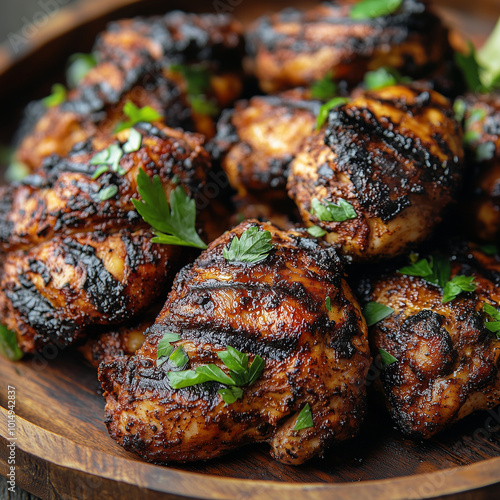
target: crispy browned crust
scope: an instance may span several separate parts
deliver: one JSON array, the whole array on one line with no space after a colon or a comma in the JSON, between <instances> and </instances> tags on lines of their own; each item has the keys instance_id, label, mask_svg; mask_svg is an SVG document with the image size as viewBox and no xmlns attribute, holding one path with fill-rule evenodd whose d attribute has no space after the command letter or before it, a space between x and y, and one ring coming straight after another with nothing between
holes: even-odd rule
<instances>
[{"instance_id":1,"label":"crispy browned crust","mask_svg":"<svg viewBox=\"0 0 500 500\"><path fill-rule=\"evenodd\" d=\"M374 357L380 348L394 356L398 361L382 370L380 387L383 391L386 403L396 424L404 432L418 437L429 438L458 420L477 410L494 407L500 403L500 378L498 372L500 364L500 342L495 335L484 327L485 320L492 321L482 310L486 302L498 307L500 303L500 258L496 256L488 257L474 245L463 244L448 256L452 262L452 276L459 274L474 276L477 284L477 293L463 293L451 302L442 305L442 290L420 278L394 273L372 279L368 290L364 290L365 298L392 307L396 312L370 328L370 341Z\"/></svg>"},{"instance_id":2,"label":"crispy browned crust","mask_svg":"<svg viewBox=\"0 0 500 500\"><path fill-rule=\"evenodd\" d=\"M467 137L473 134L472 140L467 141L466 149L469 156L471 182L467 184L466 194L468 203L464 206L464 216L469 222L469 228L474 237L489 241L499 241L500 237L500 94L496 93L488 94L469 94L463 99L466 105L465 122L467 126ZM477 156L483 148L487 148L492 157L478 160Z\"/></svg>"},{"instance_id":3,"label":"crispy browned crust","mask_svg":"<svg viewBox=\"0 0 500 500\"><path fill-rule=\"evenodd\" d=\"M340 247L342 252L359 260L386 258L403 253L411 246L428 238L434 228L441 220L443 211L452 201L461 180L463 163L462 134L448 100L434 91L416 85L408 86L399 85L359 95L343 106L333 109L330 113L328 126L305 141L291 166L288 183L289 195L296 203L306 224L319 226L327 231L326 240ZM348 201L357 212L357 218L341 222L325 222L310 213L313 198L337 203L340 198Z\"/></svg>"},{"instance_id":4,"label":"crispy browned crust","mask_svg":"<svg viewBox=\"0 0 500 500\"><path fill-rule=\"evenodd\" d=\"M251 195L258 197L261 202L286 200L286 185L289 166L303 139L312 134L321 103L313 100L306 100L300 91L290 91L277 96L256 96L247 101L238 101L233 110L224 112L218 123L214 154L219 158L233 188L237 190L240 197Z\"/></svg>"},{"instance_id":5,"label":"crispy browned crust","mask_svg":"<svg viewBox=\"0 0 500 500\"><path fill-rule=\"evenodd\" d=\"M201 136L164 127L158 124L158 128L149 124L141 124L135 127L143 136L141 148L136 152L124 155L120 162L121 167L127 172L123 175L107 172L94 181L92 177L98 166L89 164L93 156L117 140L116 136L99 136L91 141L82 144L67 157L63 158L53 156L37 174L28 177L18 186L0 188L0 250L7 251L29 247L49 240L57 235L93 230L106 231L115 231L122 228L135 229L145 225L134 209L131 199L138 199L137 184L137 174L141 168L151 177L159 175L167 196L174 187L174 175L188 194L198 200L203 199L203 190L210 171L210 157L203 147L203 140ZM118 195L104 202L99 197L99 190L111 184L118 186ZM124 143L128 137L129 131L125 131L117 136Z\"/></svg>"},{"instance_id":6,"label":"crispy browned crust","mask_svg":"<svg viewBox=\"0 0 500 500\"><path fill-rule=\"evenodd\" d=\"M91 137L98 131L110 134L119 122L127 120L123 113L123 106L128 100L140 107L151 106L163 116L167 125L202 132L210 135L213 131L213 124L210 117L192 112L185 91L185 81L173 77L164 70L173 64L189 65L203 63L212 74L211 91L218 102L223 106L233 101L241 91L241 64L243 41L241 26L229 16L223 16L186 14L176 11L161 17L130 19L111 23L106 31L101 34L94 49L100 63L88 73L77 88L69 93L66 101L60 105L47 110L39 120L36 116L33 130L22 140L16 157L34 170L41 166L43 159L55 153L61 156L67 155L74 145Z\"/></svg>"},{"instance_id":7,"label":"crispy browned crust","mask_svg":"<svg viewBox=\"0 0 500 500\"><path fill-rule=\"evenodd\" d=\"M318 241L283 232L269 224L258 224L262 229L271 231L274 248L264 261L253 265L226 262L222 250L231 240L256 223L248 220L212 243L194 264L183 269L177 277L171 295L148 335L144 346L131 358L121 358L100 368L100 376L106 399L106 421L111 436L127 449L152 462L183 461L212 458L250 442L270 441L274 458L284 463L299 464L320 453L329 443L353 437L362 421L365 396L365 378L370 360L366 335L366 327L358 305L344 279L342 270L334 250L322 246ZM243 399L226 406L218 394L219 384L211 383L179 390L170 389L166 372L173 369L168 362L156 368L156 345L166 331L177 333L182 337L176 345L182 345L189 357L189 368L212 362L226 370L215 353L230 345L253 356L262 355L266 365L262 375L254 385L244 389ZM299 411L306 403L311 405L315 428L293 431ZM327 312L325 300L328 295L331 299L332 310Z\"/></svg>"},{"instance_id":8,"label":"crispy browned crust","mask_svg":"<svg viewBox=\"0 0 500 500\"><path fill-rule=\"evenodd\" d=\"M401 8L394 15L365 20L354 20L350 18L351 1L326 2L304 12L289 8L277 14L260 18L247 34L247 44L254 63L256 75L263 91L274 92L297 86L309 86L331 71L336 80L345 80L352 84L361 82L365 72L383 66L393 67L415 78L425 77L446 61L450 54L447 32L439 19L420 0L405 0Z\"/></svg>"},{"instance_id":9,"label":"crispy browned crust","mask_svg":"<svg viewBox=\"0 0 500 500\"><path fill-rule=\"evenodd\" d=\"M111 235L95 232L65 236L58 236L27 251L19 250L6 255L0 280L0 311L1 323L17 333L18 343L23 351L31 353L42 350L47 345L54 344L61 349L88 335L90 327L97 325L121 324L143 311L166 290L182 260L182 251L177 247L151 243L152 233L146 229L132 233L126 229Z\"/></svg>"}]
</instances>

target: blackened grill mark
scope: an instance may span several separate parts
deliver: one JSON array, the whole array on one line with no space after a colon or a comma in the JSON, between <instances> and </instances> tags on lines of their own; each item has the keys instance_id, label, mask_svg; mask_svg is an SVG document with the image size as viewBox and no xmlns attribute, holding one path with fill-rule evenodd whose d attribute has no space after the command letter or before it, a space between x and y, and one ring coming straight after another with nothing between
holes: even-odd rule
<instances>
[{"instance_id":1,"label":"blackened grill mark","mask_svg":"<svg viewBox=\"0 0 500 500\"><path fill-rule=\"evenodd\" d=\"M17 280L19 284L12 289L5 290L6 296L20 316L23 322L30 326L36 332L38 337L46 336L53 340L56 339L64 345L70 344L74 339L75 332L78 332L78 325L74 322L65 319L41 293L37 288L27 277L22 274L17 274Z\"/></svg>"},{"instance_id":2,"label":"blackened grill mark","mask_svg":"<svg viewBox=\"0 0 500 500\"><path fill-rule=\"evenodd\" d=\"M109 315L110 321L115 321L128 316L127 311L128 301L125 293L125 288L120 282L116 281L109 271L105 267L103 261L95 255L95 249L89 245L82 245L76 241L70 238L65 238L61 246L62 250L66 253L65 257L65 261L68 265L84 267L86 274L86 278L83 287L86 292L90 302L94 305L98 312Z\"/></svg>"},{"instance_id":3,"label":"blackened grill mark","mask_svg":"<svg viewBox=\"0 0 500 500\"><path fill-rule=\"evenodd\" d=\"M29 259L28 264L30 271L41 276L44 282L44 285L47 286L51 282L52 278L50 273L46 266L42 261L38 260L33 260Z\"/></svg>"}]
</instances>

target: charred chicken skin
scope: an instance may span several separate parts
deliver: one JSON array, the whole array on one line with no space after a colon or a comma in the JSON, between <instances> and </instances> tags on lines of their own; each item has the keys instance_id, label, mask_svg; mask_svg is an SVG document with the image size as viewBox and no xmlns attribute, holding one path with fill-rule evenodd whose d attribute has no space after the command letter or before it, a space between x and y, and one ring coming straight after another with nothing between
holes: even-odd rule
<instances>
[{"instance_id":1,"label":"charred chicken skin","mask_svg":"<svg viewBox=\"0 0 500 500\"><path fill-rule=\"evenodd\" d=\"M469 173L472 178L467 184L466 194L467 198L465 217L469 220L469 226L473 235L477 238L487 241L499 241L500 237L500 94L495 92L490 94L469 94L462 100L465 104L465 134L466 152L469 156L469 162L473 167Z\"/></svg>"},{"instance_id":2,"label":"charred chicken skin","mask_svg":"<svg viewBox=\"0 0 500 500\"><path fill-rule=\"evenodd\" d=\"M120 359L99 368L106 399L106 420L111 436L127 449L153 462L184 461L213 458L250 442L270 442L273 456L282 463L299 464L320 453L329 443L353 437L359 427L364 412L365 380L370 360L365 323L355 298L347 285L335 251L297 233L285 233L270 224L247 221L213 242L192 265L186 267L178 274L168 301L147 335L145 343L135 356ZM169 361L157 366L158 344L166 332L178 333L181 337L173 346L182 346L189 359L185 365L192 369L211 362L228 371L216 354L230 346L248 354L251 360L260 355L266 367L254 384L243 388L242 397L227 406L218 393L220 383L208 383L175 390L171 388L167 372L173 369ZM273 248L263 260L255 264L227 261L222 251L252 227L270 232ZM310 405L314 426L294 431L299 413L306 404Z\"/></svg>"},{"instance_id":3,"label":"charred chicken skin","mask_svg":"<svg viewBox=\"0 0 500 500\"><path fill-rule=\"evenodd\" d=\"M149 227L135 210L131 200L138 199L137 178L140 168L151 178L157 174L167 196L179 184L189 196L197 201L201 200L210 168L210 157L202 146L203 138L197 135L150 124L140 124L113 137L100 137L79 146L67 158L51 157L39 172L28 177L20 184L2 189L0 247L5 254L0 277L0 322L17 333L20 346L26 353L42 349L45 345L55 343L63 347L87 336L95 325L118 325L148 309L163 293L186 258L186 252L176 247L151 243L152 234ZM132 130L142 138L136 151L123 154L118 164L123 171L122 175L110 169L94 180L94 175L99 166L92 161L95 155L111 145L123 145L131 136ZM114 185L117 193L108 199L99 196L101 190Z\"/></svg>"},{"instance_id":4,"label":"charred chicken skin","mask_svg":"<svg viewBox=\"0 0 500 500\"><path fill-rule=\"evenodd\" d=\"M483 309L485 304L490 304L496 309L500 304L500 257L486 255L476 246L462 244L445 257L451 261L451 278L458 275L473 276L477 287L475 292L463 292L453 300L443 304L443 290L419 277L393 273L378 277L365 284L362 293L366 300L371 300L392 308L395 312L370 328L370 342L374 356L381 348L397 360L382 370L380 386L393 419L402 431L416 437L428 438L460 419L477 410L492 408L500 403L500 339L484 326L493 320Z\"/></svg>"},{"instance_id":5,"label":"charred chicken skin","mask_svg":"<svg viewBox=\"0 0 500 500\"><path fill-rule=\"evenodd\" d=\"M404 0L402 6L392 15L370 19L352 19L349 14L354 3L349 1L335 1L322 4L304 12L291 9L259 19L247 35L247 44L261 88L266 92L274 92L300 86L307 86L331 73L336 80L345 80L354 86L362 80L365 72L385 66L390 66L414 78L424 77L443 64L451 53L446 30L439 19L428 8L424 2L417 0Z\"/></svg>"},{"instance_id":6,"label":"charred chicken skin","mask_svg":"<svg viewBox=\"0 0 500 500\"><path fill-rule=\"evenodd\" d=\"M221 163L233 188L237 190L239 196L244 197L249 195L258 196L259 201L283 201L286 197L286 185L289 166L303 139L311 135L321 105L319 101L305 99L300 89L275 96L256 96L247 101L238 101L234 109L225 111L218 123L214 150L215 156L221 159Z\"/></svg>"},{"instance_id":7,"label":"charred chicken skin","mask_svg":"<svg viewBox=\"0 0 500 500\"><path fill-rule=\"evenodd\" d=\"M403 253L411 246L426 239L441 220L443 211L452 201L461 180L463 157L461 128L455 120L453 111L448 100L438 93L414 84L413 86L399 85L365 93L330 112L328 128L313 135L305 141L291 166L288 184L289 195L296 203L306 224L319 226L326 231L325 239L340 248L341 252L358 260L387 258ZM340 217L324 212L332 205L348 207L348 217Z\"/></svg>"},{"instance_id":8,"label":"charred chicken skin","mask_svg":"<svg viewBox=\"0 0 500 500\"><path fill-rule=\"evenodd\" d=\"M229 16L199 15L172 12L162 17L140 18L111 23L108 28L99 38L94 49L99 64L89 71L77 88L69 92L66 101L57 106L48 108L41 118L34 118L33 128L21 143L16 157L33 170L40 167L44 158L54 153L65 157L76 144L92 137L98 132L108 134L114 131L118 124L129 119L123 112L124 105L129 101L139 107L150 106L162 115L168 125L205 133L209 135L213 134L213 123L207 113L192 105L191 98L200 98L189 93L189 83L182 74L182 68L203 67L209 75L203 89L204 97L213 100L212 107L226 106L237 98L241 91L241 62L243 43L240 25ZM181 68L181 72L171 71L173 67Z\"/></svg>"}]
</instances>

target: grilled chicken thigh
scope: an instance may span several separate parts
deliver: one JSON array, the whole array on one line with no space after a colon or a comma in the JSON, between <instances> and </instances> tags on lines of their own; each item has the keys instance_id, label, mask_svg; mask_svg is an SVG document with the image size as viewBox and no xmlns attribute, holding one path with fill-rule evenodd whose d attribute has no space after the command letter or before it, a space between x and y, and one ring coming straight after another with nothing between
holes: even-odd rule
<instances>
[{"instance_id":1,"label":"grilled chicken thigh","mask_svg":"<svg viewBox=\"0 0 500 500\"><path fill-rule=\"evenodd\" d=\"M283 463L299 464L320 453L329 443L350 438L356 433L362 420L365 395L365 379L370 362L366 334L366 326L355 298L347 285L335 251L297 233L284 233L272 225L247 221L212 243L193 264L183 269L177 277L167 303L148 333L145 343L135 356L116 360L99 368L106 399L106 420L111 436L127 449L153 462L184 461L212 458L250 442L270 441L273 456ZM251 362L261 355L266 367L253 385L243 387L241 397L226 405L218 391L223 385L211 382L175 390L170 385L168 371L193 368L212 363L227 373L227 369L217 355L229 346L248 354ZM229 261L223 256L224 248L230 247L251 228L258 228L259 234L269 230L273 249L255 264ZM158 362L158 345L166 332L178 334L181 340L172 343L176 347L181 346L189 358L184 367L175 368L171 361ZM307 404L311 406L313 426L294 431L299 413Z\"/></svg>"},{"instance_id":2,"label":"grilled chicken thigh","mask_svg":"<svg viewBox=\"0 0 500 500\"><path fill-rule=\"evenodd\" d=\"M22 140L16 157L32 169L39 169L44 158L54 153L65 157L75 144L94 136L98 132L111 133L120 122L128 120L122 109L128 100L139 107L149 106L159 112L170 126L212 134L214 125L204 109L193 104L193 99L199 101L201 97L212 102L211 108L227 105L239 96L241 89L241 62L243 43L240 25L229 16L199 15L172 12L162 17L140 18L111 23L108 28L99 38L94 49L99 63L84 77L78 88L69 92L66 101L57 106L48 108L40 119L36 118L32 131ZM194 93L184 73L198 69L198 79ZM200 70L204 80L200 84Z\"/></svg>"},{"instance_id":3,"label":"grilled chicken thigh","mask_svg":"<svg viewBox=\"0 0 500 500\"><path fill-rule=\"evenodd\" d=\"M424 77L445 63L451 52L447 37L447 31L439 20L428 8L424 2L417 0L404 0L402 5L394 14L372 19L351 19L350 12L354 2L341 0L321 4L303 12L288 8L280 13L260 18L247 35L247 46L253 61L255 73L264 92L274 92L300 86L308 86L330 73L338 80L344 80L354 85L361 82L366 71L389 65L402 73L417 78Z\"/></svg>"},{"instance_id":4,"label":"grilled chicken thigh","mask_svg":"<svg viewBox=\"0 0 500 500\"><path fill-rule=\"evenodd\" d=\"M193 200L204 206L204 190L210 170L210 157L202 146L203 140L201 136L150 124L139 124L114 136L100 137L79 146L66 158L52 156L42 170L28 177L20 184L3 188L0 207L0 247L5 253L0 274L0 322L17 333L19 343L23 351L32 352L52 343L64 347L88 335L96 325L119 325L149 308L154 301L165 296L165 291L189 253L176 247L151 243L152 234L149 227L133 208L132 199L138 199L137 178L140 168L150 177L157 175L167 196L179 184ZM99 167L93 159L107 147L125 148L133 133L141 139L132 153L120 152L121 158L117 164L123 171L109 169L94 180L94 174ZM116 194L106 198L98 194L110 186L115 186Z\"/></svg>"},{"instance_id":5,"label":"grilled chicken thigh","mask_svg":"<svg viewBox=\"0 0 500 500\"><path fill-rule=\"evenodd\" d=\"M18 185L0 188L0 249L4 251L23 249L48 240L57 235L92 230L115 231L121 228L132 228L144 227L144 223L133 208L132 199L138 199L137 184L137 174L141 168L151 177L159 175L167 197L176 184L173 180L176 175L179 183L190 197L201 199L210 169L210 157L203 147L203 140L201 136L146 123L135 126L135 130L141 133L142 142L139 150L123 155L119 163L126 173L120 175L110 170L96 179L91 178L99 167L92 164L92 158L99 152L114 144L124 143L130 135L130 129L112 136L99 136L88 142L80 144L65 159L54 155L45 164L43 169L28 177ZM117 194L109 199L102 201L98 193L110 185L118 186Z\"/></svg>"},{"instance_id":6,"label":"grilled chicken thigh","mask_svg":"<svg viewBox=\"0 0 500 500\"><path fill-rule=\"evenodd\" d=\"M403 253L411 246L426 239L442 218L443 211L451 202L461 180L463 157L461 130L448 100L438 93L415 84L411 86L400 85L366 93L331 111L327 128L306 139L291 166L288 184L289 194L295 201L306 224L320 226L326 233L325 239L340 248L343 253L359 260L386 258Z\"/></svg>"},{"instance_id":7,"label":"grilled chicken thigh","mask_svg":"<svg viewBox=\"0 0 500 500\"><path fill-rule=\"evenodd\" d=\"M490 94L471 94L462 100L465 105L465 135L466 151L469 155L469 162L472 166L469 173L471 178L466 187L465 217L469 220L469 226L473 235L480 239L490 241L499 241L500 237L500 94L495 92Z\"/></svg>"},{"instance_id":8,"label":"grilled chicken thigh","mask_svg":"<svg viewBox=\"0 0 500 500\"><path fill-rule=\"evenodd\" d=\"M366 300L371 300L392 308L395 312L370 328L370 342L375 356L381 348L397 360L382 371L381 385L387 405L395 422L403 432L419 437L428 438L460 419L477 410L491 408L500 403L500 339L485 326L495 320L483 310L485 304L490 304L496 308L500 306L500 257L485 255L477 246L464 244L445 256L451 263L451 278L458 275L473 276L477 287L475 292L462 292L457 298L443 304L443 290L419 277L393 273L377 277L366 283L361 291Z\"/></svg>"},{"instance_id":9,"label":"grilled chicken thigh","mask_svg":"<svg viewBox=\"0 0 500 500\"><path fill-rule=\"evenodd\" d=\"M247 101L238 101L234 109L225 111L218 123L214 149L215 156L221 159L221 163L233 188L237 190L240 197L251 195L259 198L259 201L282 201L286 199L286 185L289 165L304 138L310 136L316 123L316 119L321 105L320 101L307 99L299 89L274 96L256 96Z\"/></svg>"}]
</instances>

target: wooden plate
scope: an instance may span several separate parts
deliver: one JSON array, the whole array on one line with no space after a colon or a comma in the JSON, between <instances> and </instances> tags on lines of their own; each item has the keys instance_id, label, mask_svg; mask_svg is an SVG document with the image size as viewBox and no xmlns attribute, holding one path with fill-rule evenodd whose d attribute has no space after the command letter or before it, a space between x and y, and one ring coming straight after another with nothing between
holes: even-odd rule
<instances>
[{"instance_id":1,"label":"wooden plate","mask_svg":"<svg viewBox=\"0 0 500 500\"><path fill-rule=\"evenodd\" d=\"M358 500L449 499L498 499L500 495L500 408L471 416L429 442L409 441L394 430L384 410L373 404L361 433L356 439L330 449L322 459L316 459L301 467L285 466L270 459L267 445L248 447L218 460L181 466L161 467L146 463L125 451L109 438L103 420L104 403L94 370L83 363L78 356L49 350L44 355L14 363L2 360L0 364L0 473L6 477L9 470L9 442L15 440L16 484L42 498L179 499L193 498L202 499ZM89 51L95 35L108 20L121 16L166 11L174 3L142 0L91 1L78 3L62 13L63 22L56 20L34 38L23 53L13 54L6 48L0 49L0 93L4 96L0 121L0 142L7 141L19 112L27 99L47 92L48 85L59 78L67 56L75 51ZM446 9L444 13L447 19L477 40L490 31L495 19L468 15L463 11ZM234 13L246 20L269 8L267 3L242 0ZM9 387L15 388L15 429L9 422ZM198 11L207 6L206 2L197 1L183 7ZM486 9L492 6L491 0L483 0ZM239 0L228 0L227 5L237 5ZM272 8L279 8L287 2L277 2Z\"/></svg>"}]
</instances>

